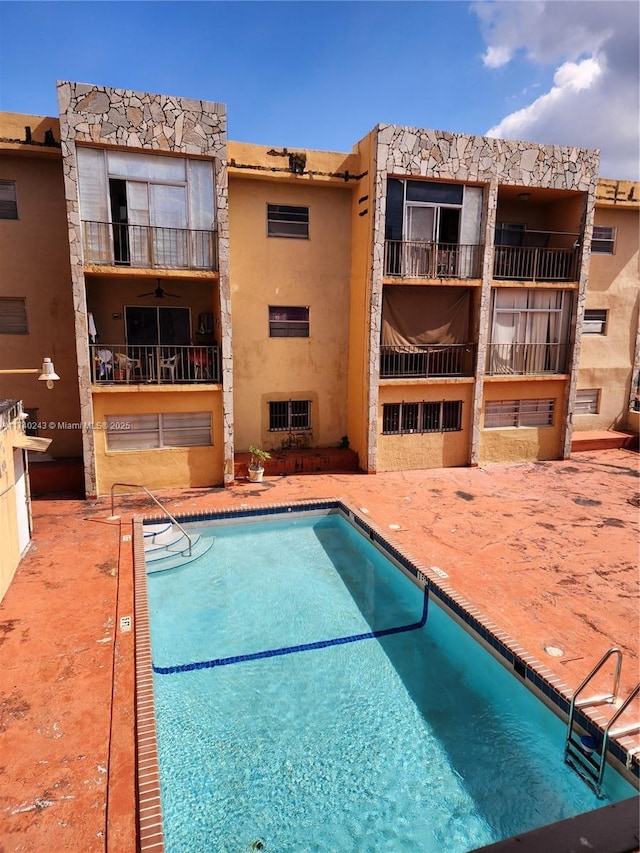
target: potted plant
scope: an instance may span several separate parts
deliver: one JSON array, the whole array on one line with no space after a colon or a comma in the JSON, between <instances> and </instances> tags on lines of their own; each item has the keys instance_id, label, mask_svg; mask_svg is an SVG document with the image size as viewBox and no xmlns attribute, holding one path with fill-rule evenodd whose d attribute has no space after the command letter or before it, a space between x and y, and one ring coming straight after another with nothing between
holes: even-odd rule
<instances>
[{"instance_id":1,"label":"potted plant","mask_svg":"<svg viewBox=\"0 0 640 853\"><path fill-rule=\"evenodd\" d=\"M264 467L263 463L271 457L270 453L251 445L249 448L250 458L248 469L250 482L263 482Z\"/></svg>"}]
</instances>

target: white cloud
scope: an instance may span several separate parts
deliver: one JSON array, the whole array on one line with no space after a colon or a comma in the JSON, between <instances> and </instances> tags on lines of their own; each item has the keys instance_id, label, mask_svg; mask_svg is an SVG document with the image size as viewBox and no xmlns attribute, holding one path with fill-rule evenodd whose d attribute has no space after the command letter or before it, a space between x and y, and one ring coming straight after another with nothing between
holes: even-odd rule
<instances>
[{"instance_id":1,"label":"white cloud","mask_svg":"<svg viewBox=\"0 0 640 853\"><path fill-rule=\"evenodd\" d=\"M487 132L491 136L528 139L544 143L575 145L601 149L600 174L604 177L638 179L640 166L638 49L639 45L639 5L625 0L594 0L590 2L543 2L477 2L472 7L480 20L486 47L482 60L488 69L506 68L521 55L537 70L541 65L555 68L552 87L525 107L509 114Z\"/></svg>"}]
</instances>

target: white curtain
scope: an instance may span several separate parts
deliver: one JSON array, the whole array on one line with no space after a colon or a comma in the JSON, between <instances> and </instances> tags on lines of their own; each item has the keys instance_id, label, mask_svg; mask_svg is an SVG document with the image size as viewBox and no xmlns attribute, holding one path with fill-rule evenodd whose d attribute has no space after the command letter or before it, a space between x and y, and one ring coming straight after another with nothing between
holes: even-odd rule
<instances>
[{"instance_id":1,"label":"white curtain","mask_svg":"<svg viewBox=\"0 0 640 853\"><path fill-rule=\"evenodd\" d=\"M83 222L85 260L90 263L110 263L113 256L111 237L111 230L109 226L108 193L104 154L102 150L77 146L77 160L80 207L80 215Z\"/></svg>"}]
</instances>

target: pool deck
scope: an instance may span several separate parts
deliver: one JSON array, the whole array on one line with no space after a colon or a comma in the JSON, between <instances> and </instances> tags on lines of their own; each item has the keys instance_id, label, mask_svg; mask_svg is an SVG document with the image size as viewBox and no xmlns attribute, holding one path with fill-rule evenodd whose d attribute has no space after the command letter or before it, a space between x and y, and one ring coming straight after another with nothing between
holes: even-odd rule
<instances>
[{"instance_id":1,"label":"pool deck","mask_svg":"<svg viewBox=\"0 0 640 853\"><path fill-rule=\"evenodd\" d=\"M638 542L640 490L638 454L628 449L576 453L568 461L366 475L358 474L267 476L262 485L239 481L232 488L156 492L173 514L336 497L362 510L396 544L420 561L448 573L447 583L574 689L606 650L615 644L625 653L620 694L626 695L638 680ZM0 852L64 850L70 853L131 853L136 850L133 632L120 629L122 616L133 618L131 523L134 514L155 515L155 508L145 496L117 498L118 520L110 520L110 499L87 501L43 498L33 501L34 538L0 607L0 744ZM562 657L549 656L545 648L562 649Z\"/></svg>"}]
</instances>

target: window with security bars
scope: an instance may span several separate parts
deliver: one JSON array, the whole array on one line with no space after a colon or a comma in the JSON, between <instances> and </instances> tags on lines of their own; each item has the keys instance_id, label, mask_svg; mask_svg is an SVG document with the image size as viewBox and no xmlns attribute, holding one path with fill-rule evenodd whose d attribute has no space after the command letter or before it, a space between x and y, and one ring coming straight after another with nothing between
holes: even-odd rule
<instances>
[{"instance_id":1,"label":"window with security bars","mask_svg":"<svg viewBox=\"0 0 640 853\"><path fill-rule=\"evenodd\" d=\"M145 414L108 415L106 419L107 449L112 450L142 450L166 447L206 446L212 444L211 412L173 413Z\"/></svg>"},{"instance_id":2,"label":"window with security bars","mask_svg":"<svg viewBox=\"0 0 640 853\"><path fill-rule=\"evenodd\" d=\"M531 399L523 400L490 401L485 404L484 427L488 428L552 426L555 400L551 399Z\"/></svg>"},{"instance_id":3,"label":"window with security bars","mask_svg":"<svg viewBox=\"0 0 640 853\"><path fill-rule=\"evenodd\" d=\"M17 220L18 218L16 187L15 181L0 180L0 219Z\"/></svg>"},{"instance_id":4,"label":"window with security bars","mask_svg":"<svg viewBox=\"0 0 640 853\"><path fill-rule=\"evenodd\" d=\"M269 403L269 431L288 431L311 430L311 401L301 400L289 400L287 401L274 401Z\"/></svg>"},{"instance_id":5,"label":"window with security bars","mask_svg":"<svg viewBox=\"0 0 640 853\"><path fill-rule=\"evenodd\" d=\"M309 235L309 208L302 206L267 204L267 236L272 237L282 237L308 239Z\"/></svg>"},{"instance_id":6,"label":"window with security bars","mask_svg":"<svg viewBox=\"0 0 640 853\"><path fill-rule=\"evenodd\" d=\"M0 297L0 334L28 334L26 299L23 297Z\"/></svg>"},{"instance_id":7,"label":"window with security bars","mask_svg":"<svg viewBox=\"0 0 640 853\"><path fill-rule=\"evenodd\" d=\"M382 430L383 434L406 434L461 431L462 401L423 401L421 402L408 402L383 404L383 419Z\"/></svg>"},{"instance_id":8,"label":"window with security bars","mask_svg":"<svg viewBox=\"0 0 640 853\"><path fill-rule=\"evenodd\" d=\"M576 392L574 412L577 415L581 415L598 414L599 407L600 389L583 389Z\"/></svg>"},{"instance_id":9,"label":"window with security bars","mask_svg":"<svg viewBox=\"0 0 640 853\"><path fill-rule=\"evenodd\" d=\"M309 307L295 307L269 306L269 337L309 337Z\"/></svg>"},{"instance_id":10,"label":"window with security bars","mask_svg":"<svg viewBox=\"0 0 640 853\"><path fill-rule=\"evenodd\" d=\"M607 314L607 310L586 309L584 315L582 330L583 334L598 335L604 335L606 332Z\"/></svg>"},{"instance_id":11,"label":"window with security bars","mask_svg":"<svg viewBox=\"0 0 640 853\"><path fill-rule=\"evenodd\" d=\"M591 245L591 253L614 254L616 234L616 227L594 226Z\"/></svg>"}]
</instances>

